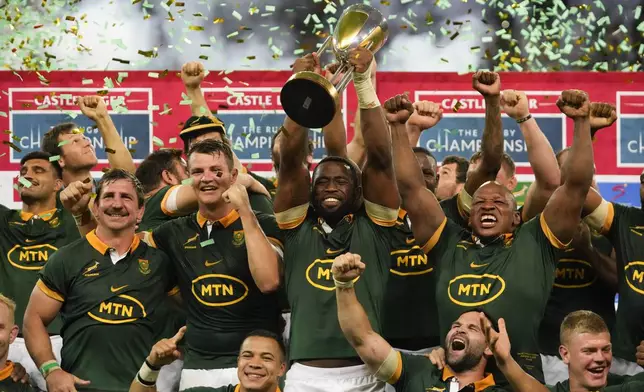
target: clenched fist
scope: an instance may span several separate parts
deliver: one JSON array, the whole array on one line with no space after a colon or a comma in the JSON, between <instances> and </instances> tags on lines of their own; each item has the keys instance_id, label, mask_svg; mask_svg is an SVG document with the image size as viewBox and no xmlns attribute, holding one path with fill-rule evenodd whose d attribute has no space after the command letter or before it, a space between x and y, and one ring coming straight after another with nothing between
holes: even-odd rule
<instances>
[{"instance_id":1,"label":"clenched fist","mask_svg":"<svg viewBox=\"0 0 644 392\"><path fill-rule=\"evenodd\" d=\"M156 367L160 367L171 364L173 362L177 359L181 358L181 353L178 349L178 344L184 336L186 330L186 326L180 328L178 332L171 338L167 339L162 339L153 346L147 360L150 364Z\"/></svg>"},{"instance_id":2,"label":"clenched fist","mask_svg":"<svg viewBox=\"0 0 644 392\"><path fill-rule=\"evenodd\" d=\"M472 87L482 95L485 97L489 97L498 96L500 93L500 77L498 73L486 71L478 71L473 75L472 80Z\"/></svg>"},{"instance_id":3,"label":"clenched fist","mask_svg":"<svg viewBox=\"0 0 644 392\"><path fill-rule=\"evenodd\" d=\"M318 54L314 52L306 55L297 59L291 67L292 67L294 73L305 71L315 72L316 73L321 74L321 67L319 58Z\"/></svg>"},{"instance_id":4,"label":"clenched fist","mask_svg":"<svg viewBox=\"0 0 644 392\"><path fill-rule=\"evenodd\" d=\"M251 210L248 194L246 188L242 185L238 183L233 183L231 187L222 194L224 201L231 204L235 210L240 211L245 211Z\"/></svg>"},{"instance_id":5,"label":"clenched fist","mask_svg":"<svg viewBox=\"0 0 644 392\"><path fill-rule=\"evenodd\" d=\"M363 272L365 268L365 264L361 260L361 256L357 254L347 253L336 257L332 265L332 272L334 279L340 282L347 282L352 281L359 277Z\"/></svg>"},{"instance_id":6,"label":"clenched fist","mask_svg":"<svg viewBox=\"0 0 644 392\"><path fill-rule=\"evenodd\" d=\"M358 47L349 51L348 56L349 56L348 60L350 65L354 66L354 72L359 73L364 73L369 69L370 65L373 60L373 53L366 49L362 47Z\"/></svg>"},{"instance_id":7,"label":"clenched fist","mask_svg":"<svg viewBox=\"0 0 644 392\"><path fill-rule=\"evenodd\" d=\"M523 91L511 90L506 90L502 92L500 100L501 109L510 117L516 120L521 119L526 117L530 114L529 111L528 100L526 95Z\"/></svg>"},{"instance_id":8,"label":"clenched fist","mask_svg":"<svg viewBox=\"0 0 644 392\"><path fill-rule=\"evenodd\" d=\"M86 96L82 97L78 97L76 101L82 113L93 121L97 121L108 116L108 113L105 102L101 96Z\"/></svg>"},{"instance_id":9,"label":"clenched fist","mask_svg":"<svg viewBox=\"0 0 644 392\"><path fill-rule=\"evenodd\" d=\"M91 181L86 183L81 181L76 181L71 183L62 190L60 194L60 199L65 209L69 211L74 215L80 215L87 211L91 197L91 193L93 185Z\"/></svg>"},{"instance_id":10,"label":"clenched fist","mask_svg":"<svg viewBox=\"0 0 644 392\"><path fill-rule=\"evenodd\" d=\"M423 101L414 101L413 108L415 109L407 121L407 127L417 127L420 131L428 129L434 126L442 119L443 111L439 104L429 101Z\"/></svg>"},{"instance_id":11,"label":"clenched fist","mask_svg":"<svg viewBox=\"0 0 644 392\"><path fill-rule=\"evenodd\" d=\"M193 61L183 64L181 71L181 78L184 85L187 89L194 89L199 88L205 76L205 71L204 66L199 62Z\"/></svg>"},{"instance_id":12,"label":"clenched fist","mask_svg":"<svg viewBox=\"0 0 644 392\"><path fill-rule=\"evenodd\" d=\"M607 103L594 102L590 104L590 120L591 130L592 134L601 129L611 126L615 122L617 118L616 109L614 105Z\"/></svg>"},{"instance_id":13,"label":"clenched fist","mask_svg":"<svg viewBox=\"0 0 644 392\"><path fill-rule=\"evenodd\" d=\"M562 92L560 97L556 103L562 113L563 113L568 117L574 119L588 117L590 112L590 105L587 93L580 90L566 90Z\"/></svg>"},{"instance_id":14,"label":"clenched fist","mask_svg":"<svg viewBox=\"0 0 644 392\"><path fill-rule=\"evenodd\" d=\"M385 115L389 123L396 124L394 123L402 124L406 123L414 111L414 107L406 94L399 94L387 100L384 105Z\"/></svg>"}]
</instances>

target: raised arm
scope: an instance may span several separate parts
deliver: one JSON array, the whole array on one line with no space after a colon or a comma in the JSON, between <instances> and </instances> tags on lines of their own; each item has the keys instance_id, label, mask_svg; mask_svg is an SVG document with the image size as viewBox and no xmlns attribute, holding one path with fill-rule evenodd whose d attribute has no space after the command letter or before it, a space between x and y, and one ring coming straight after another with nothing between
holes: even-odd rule
<instances>
[{"instance_id":1,"label":"raised arm","mask_svg":"<svg viewBox=\"0 0 644 392\"><path fill-rule=\"evenodd\" d=\"M183 64L181 71L181 78L185 88L186 94L190 102L191 112L193 116L212 116L213 112L209 108L206 100L201 88L201 84L205 76L205 70L202 63L195 61L194 61Z\"/></svg>"},{"instance_id":2,"label":"raised arm","mask_svg":"<svg viewBox=\"0 0 644 392\"><path fill-rule=\"evenodd\" d=\"M349 52L350 63L356 68L353 72L353 79L359 104L361 125L366 149L367 159L363 169L363 193L366 200L379 206L391 209L399 209L400 202L394 173L390 133L377 96L370 79L370 71L373 55L366 49L359 47Z\"/></svg>"},{"instance_id":3,"label":"raised arm","mask_svg":"<svg viewBox=\"0 0 644 392\"><path fill-rule=\"evenodd\" d=\"M322 128L322 132L327 155L332 156L339 156L347 159L347 145L346 130L343 118L342 106L341 99L340 99L337 104L335 115L331 122L326 126ZM335 63L328 66L325 70L325 76L329 81L334 77L339 65ZM341 73L339 77L344 76Z\"/></svg>"},{"instance_id":4,"label":"raised arm","mask_svg":"<svg viewBox=\"0 0 644 392\"><path fill-rule=\"evenodd\" d=\"M88 233L96 228L97 223L94 219L89 207L91 199L91 193L93 186L92 182L86 180L86 182L79 181L75 181L71 183L60 192L60 199L65 209L71 212L81 237L85 237Z\"/></svg>"},{"instance_id":5,"label":"raised arm","mask_svg":"<svg viewBox=\"0 0 644 392\"><path fill-rule=\"evenodd\" d=\"M406 126L406 130L409 140L410 147L414 147L417 146L422 132L433 127L442 119L443 111L439 104L430 101L422 100L420 101L416 101L413 105L415 110L407 121Z\"/></svg>"},{"instance_id":6,"label":"raised arm","mask_svg":"<svg viewBox=\"0 0 644 392\"><path fill-rule=\"evenodd\" d=\"M380 379L385 381L393 376L399 360L398 356L389 343L373 330L372 326L364 309L358 300L353 286L355 282L364 271L365 265L357 254L346 253L336 258L333 263L332 268L333 277L336 288L336 296L339 324L346 338L370 371ZM391 371L392 366L394 371Z\"/></svg>"},{"instance_id":7,"label":"raised arm","mask_svg":"<svg viewBox=\"0 0 644 392\"><path fill-rule=\"evenodd\" d=\"M109 114L105 103L102 97L98 96L86 96L78 99L78 104L82 113L95 122L106 146L107 156L111 168L116 169L123 169L133 174L135 173L136 169L130 152L125 145L118 132Z\"/></svg>"},{"instance_id":8,"label":"raised arm","mask_svg":"<svg viewBox=\"0 0 644 392\"><path fill-rule=\"evenodd\" d=\"M476 190L484 183L488 181L494 181L501 167L503 150L503 135L500 104L500 78L497 73L485 71L478 71L473 75L472 84L473 88L479 92L484 97L486 106L485 113L485 125L482 138L481 149L482 156L479 164L476 169L468 173L464 189L469 195L473 195Z\"/></svg>"},{"instance_id":9,"label":"raised arm","mask_svg":"<svg viewBox=\"0 0 644 392\"><path fill-rule=\"evenodd\" d=\"M129 392L156 392L157 388L156 384L160 370L162 367L170 364L182 356L177 346L185 334L186 328L184 325L172 338L159 340L152 348L149 355L145 360L141 368L135 377L130 386Z\"/></svg>"},{"instance_id":10,"label":"raised arm","mask_svg":"<svg viewBox=\"0 0 644 392\"><path fill-rule=\"evenodd\" d=\"M587 93L579 90L567 90L562 92L561 97L557 100L557 105L564 114L574 120L574 132L573 143L568 157L561 171L566 173L563 184L552 195L543 212L543 217L549 229L561 245L569 244L577 231L581 216L583 205L591 185L593 176L593 151L590 133L590 124L589 120L590 104Z\"/></svg>"},{"instance_id":11,"label":"raised arm","mask_svg":"<svg viewBox=\"0 0 644 392\"><path fill-rule=\"evenodd\" d=\"M406 210L410 219L413 233L418 244L426 244L445 221L445 215L433 193L426 188L422 173L408 140L405 127L405 123L414 109L406 95L398 95L385 102L384 107L387 119L391 127L395 173L399 191L402 199L402 208Z\"/></svg>"},{"instance_id":12,"label":"raised arm","mask_svg":"<svg viewBox=\"0 0 644 392\"><path fill-rule=\"evenodd\" d=\"M529 112L528 99L523 91L507 90L502 93L500 102L502 110L510 117L517 121L526 143L528 158L536 180L529 187L522 212L522 221L527 221L542 212L552 193L559 187L561 181L560 172L556 158L550 143L537 124L536 119L531 116Z\"/></svg>"},{"instance_id":13,"label":"raised arm","mask_svg":"<svg viewBox=\"0 0 644 392\"><path fill-rule=\"evenodd\" d=\"M366 160L366 149L362 133L359 107L354 116L354 135L347 147L348 158L361 168L363 167ZM374 57L371 69L371 82L375 92L377 92L376 76L377 68L376 60Z\"/></svg>"},{"instance_id":14,"label":"raised arm","mask_svg":"<svg viewBox=\"0 0 644 392\"><path fill-rule=\"evenodd\" d=\"M614 250L611 250L611 254L605 254L593 244L591 232L587 224L583 221L579 223L579 228L572 241L571 246L573 248L583 256L583 260L587 260L595 270L598 276L604 283L607 287L616 292L618 287L617 267ZM606 252L608 249L604 249Z\"/></svg>"}]
</instances>

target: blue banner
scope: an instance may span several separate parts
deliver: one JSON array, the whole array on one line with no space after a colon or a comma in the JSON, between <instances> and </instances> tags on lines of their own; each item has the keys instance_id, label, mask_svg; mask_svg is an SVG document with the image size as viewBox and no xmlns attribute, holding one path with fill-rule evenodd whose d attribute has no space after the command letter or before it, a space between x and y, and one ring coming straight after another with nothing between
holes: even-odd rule
<instances>
[{"instance_id":1,"label":"blue banner","mask_svg":"<svg viewBox=\"0 0 644 392\"><path fill-rule=\"evenodd\" d=\"M605 200L616 203L623 204L628 206L641 207L640 192L640 183L626 183L604 182L598 182L597 186L598 186L600 193Z\"/></svg>"},{"instance_id":2,"label":"blue banner","mask_svg":"<svg viewBox=\"0 0 644 392\"><path fill-rule=\"evenodd\" d=\"M485 124L485 117L468 117L464 115L457 117L444 117L435 128L425 131L421 135L419 145L431 151L440 163L447 155L456 155L468 158L480 149L481 141ZM502 124L504 135L504 151L514 159L515 163L527 165L528 161L527 149L519 125L512 118L502 117ZM537 117L539 126L556 152L563 148L563 123L561 117Z\"/></svg>"},{"instance_id":3,"label":"blue banner","mask_svg":"<svg viewBox=\"0 0 644 392\"><path fill-rule=\"evenodd\" d=\"M618 141L620 144L620 156L618 157L620 164L633 164L644 165L644 117L640 118L620 118L620 137Z\"/></svg>"},{"instance_id":4,"label":"blue banner","mask_svg":"<svg viewBox=\"0 0 644 392\"><path fill-rule=\"evenodd\" d=\"M13 128L13 135L20 139L12 141L21 148L22 152L11 150L11 161L18 161L25 155L32 151L40 150L43 136L48 131L55 125L66 122L73 122L85 130L84 135L89 138L96 151L100 163L107 163L106 146L94 122L85 116L81 115L73 119L66 114L45 112L36 114L15 112L12 114ZM126 147L134 151L132 155L134 160L142 160L152 152L150 129L151 117L147 114L110 114L112 119Z\"/></svg>"}]
</instances>

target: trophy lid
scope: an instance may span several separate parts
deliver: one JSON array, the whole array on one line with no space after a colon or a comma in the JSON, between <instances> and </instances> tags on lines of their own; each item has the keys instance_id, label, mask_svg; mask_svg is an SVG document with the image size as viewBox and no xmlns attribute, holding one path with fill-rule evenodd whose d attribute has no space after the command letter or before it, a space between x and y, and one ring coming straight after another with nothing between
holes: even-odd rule
<instances>
[{"instance_id":1,"label":"trophy lid","mask_svg":"<svg viewBox=\"0 0 644 392\"><path fill-rule=\"evenodd\" d=\"M374 7L364 4L355 4L345 9L336 24L333 36L333 52L341 59L345 61L349 50L357 47L362 46L368 49L373 53L377 52L386 42L388 35L388 25L384 16Z\"/></svg>"}]
</instances>

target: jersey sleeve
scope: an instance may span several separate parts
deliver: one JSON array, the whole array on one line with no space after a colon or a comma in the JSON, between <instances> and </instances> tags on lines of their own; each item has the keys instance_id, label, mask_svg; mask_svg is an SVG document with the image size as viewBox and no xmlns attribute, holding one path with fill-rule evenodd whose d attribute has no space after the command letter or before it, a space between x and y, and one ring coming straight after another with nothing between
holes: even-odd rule
<instances>
[{"instance_id":1,"label":"jersey sleeve","mask_svg":"<svg viewBox=\"0 0 644 392\"><path fill-rule=\"evenodd\" d=\"M275 213L275 217L279 228L283 230L290 230L298 228L305 220L309 211L309 203L296 206L291 208L285 211Z\"/></svg>"},{"instance_id":2,"label":"jersey sleeve","mask_svg":"<svg viewBox=\"0 0 644 392\"><path fill-rule=\"evenodd\" d=\"M276 249L282 254L284 247L283 243L284 243L283 233L278 226L275 216L267 214L261 213L256 214L259 224L267 238Z\"/></svg>"},{"instance_id":3,"label":"jersey sleeve","mask_svg":"<svg viewBox=\"0 0 644 392\"><path fill-rule=\"evenodd\" d=\"M554 267L558 259L559 254L557 250L562 250L567 248L570 243L566 244L559 240L550 229L542 213L540 214L518 227L517 240L520 240L522 244L534 244L531 246L535 246L546 256L542 261L550 263L554 269Z\"/></svg>"},{"instance_id":4,"label":"jersey sleeve","mask_svg":"<svg viewBox=\"0 0 644 392\"><path fill-rule=\"evenodd\" d=\"M53 254L42 270L39 273L39 278L37 285L40 290L49 297L63 303L68 294L69 282L69 275L66 270L65 265L64 254L67 252L62 252L59 250Z\"/></svg>"},{"instance_id":5,"label":"jersey sleeve","mask_svg":"<svg viewBox=\"0 0 644 392\"><path fill-rule=\"evenodd\" d=\"M145 240L148 245L155 248L159 249L163 251L167 251L167 245L171 243L173 238L173 233L172 226L174 222L173 221L169 221L154 229L150 232L145 234Z\"/></svg>"},{"instance_id":6,"label":"jersey sleeve","mask_svg":"<svg viewBox=\"0 0 644 392\"><path fill-rule=\"evenodd\" d=\"M380 226L387 227L391 227L395 226L399 213L399 209L392 209L369 201L365 199L364 202L365 210L367 214L371 221Z\"/></svg>"},{"instance_id":7,"label":"jersey sleeve","mask_svg":"<svg viewBox=\"0 0 644 392\"><path fill-rule=\"evenodd\" d=\"M427 357L423 355L414 355L398 352L399 358L398 366L395 372L388 381L386 382L394 387L396 391L403 391L412 386L411 381L414 375L420 375L429 373L434 371L435 367Z\"/></svg>"},{"instance_id":8,"label":"jersey sleeve","mask_svg":"<svg viewBox=\"0 0 644 392\"><path fill-rule=\"evenodd\" d=\"M178 208L177 203L177 198L181 185L174 185L176 186L166 187L159 191L161 193L158 198L160 199L159 206L151 206L154 208L158 208L164 215L172 217L180 216L186 214L181 214Z\"/></svg>"},{"instance_id":9,"label":"jersey sleeve","mask_svg":"<svg viewBox=\"0 0 644 392\"><path fill-rule=\"evenodd\" d=\"M249 200L251 207L254 211L259 211L265 214L274 214L272 201L269 197L264 194L249 192Z\"/></svg>"},{"instance_id":10,"label":"jersey sleeve","mask_svg":"<svg viewBox=\"0 0 644 392\"><path fill-rule=\"evenodd\" d=\"M460 225L445 217L445 218L439 227L432 236L422 247L425 254L441 254L451 246L455 246L457 242L461 239L462 235L465 231Z\"/></svg>"},{"instance_id":11,"label":"jersey sleeve","mask_svg":"<svg viewBox=\"0 0 644 392\"><path fill-rule=\"evenodd\" d=\"M469 212L471 208L471 197L464 189L458 194L448 199L443 200L439 203L446 217L456 223L465 228L469 227Z\"/></svg>"}]
</instances>

